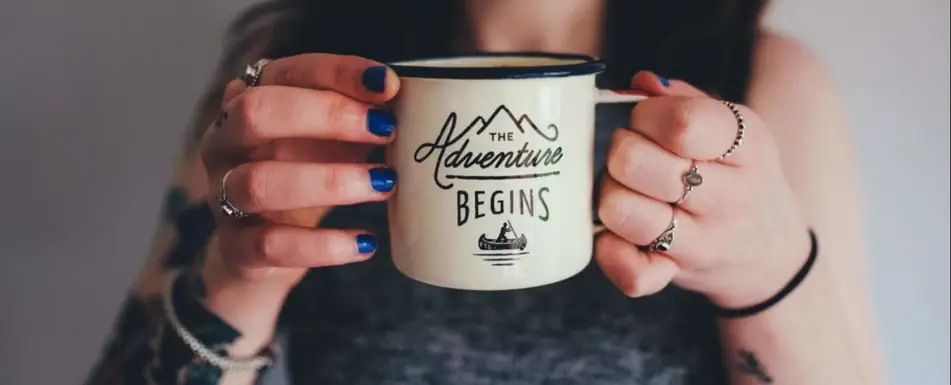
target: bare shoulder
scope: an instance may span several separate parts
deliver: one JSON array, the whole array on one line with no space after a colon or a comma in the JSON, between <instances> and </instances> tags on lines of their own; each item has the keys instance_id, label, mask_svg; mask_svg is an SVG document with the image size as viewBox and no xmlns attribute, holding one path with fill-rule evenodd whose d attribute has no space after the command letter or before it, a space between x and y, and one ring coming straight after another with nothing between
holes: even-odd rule
<instances>
[{"instance_id":1,"label":"bare shoulder","mask_svg":"<svg viewBox=\"0 0 951 385\"><path fill-rule=\"evenodd\" d=\"M764 120L776 143L787 179L797 195L810 222L820 231L831 232L854 248L859 236L860 219L859 192L852 142L852 133L846 109L831 73L814 52L799 40L774 32L765 32L757 43L753 56L753 69L748 95L748 104Z\"/></svg>"},{"instance_id":2,"label":"bare shoulder","mask_svg":"<svg viewBox=\"0 0 951 385\"><path fill-rule=\"evenodd\" d=\"M833 77L825 65L813 51L802 42L792 37L774 31L764 31L758 40L753 52L751 80L749 88L749 101L752 106L768 110L763 112L770 113L775 108L816 109L826 107L837 109L824 111L828 113L842 113L839 101L839 97ZM773 127L779 130L783 127Z\"/></svg>"},{"instance_id":3,"label":"bare shoulder","mask_svg":"<svg viewBox=\"0 0 951 385\"><path fill-rule=\"evenodd\" d=\"M777 75L809 74L816 75L824 72L823 65L814 52L801 41L789 35L771 30L762 31L754 49L754 70L765 70L763 69L783 71Z\"/></svg>"},{"instance_id":4,"label":"bare shoulder","mask_svg":"<svg viewBox=\"0 0 951 385\"><path fill-rule=\"evenodd\" d=\"M754 48L751 78L748 93L748 104L763 118L774 135L788 172L795 178L798 172L812 173L809 158L819 158L825 161L845 162L843 155L849 156L850 129L845 108L832 75L818 57L799 40L774 32L764 32Z\"/></svg>"}]
</instances>

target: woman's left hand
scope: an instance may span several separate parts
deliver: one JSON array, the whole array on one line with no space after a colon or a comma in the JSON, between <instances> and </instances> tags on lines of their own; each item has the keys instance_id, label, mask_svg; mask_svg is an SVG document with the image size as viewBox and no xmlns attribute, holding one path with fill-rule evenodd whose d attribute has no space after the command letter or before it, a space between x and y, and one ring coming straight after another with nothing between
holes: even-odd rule
<instances>
[{"instance_id":1,"label":"woman's left hand","mask_svg":"<svg viewBox=\"0 0 951 385\"><path fill-rule=\"evenodd\" d=\"M668 81L644 71L633 78L633 88L647 93L651 98L639 103L633 110L629 128L615 131L607 156L607 172L600 187L599 216L606 229L596 240L595 257L604 272L624 294L634 297L656 293L672 282L686 289L702 293L722 307L742 307L758 303L770 297L788 282L805 260L809 251L808 230L799 206L785 177L771 133L757 114L745 106L736 105L745 125L742 142L729 156L721 157L733 145L738 133L738 119L724 103L681 81ZM673 241L667 251L645 248L669 228L672 218L676 219ZM681 202L671 205L683 197L686 180L700 181L696 175L684 177L693 165L702 179Z\"/></svg>"}]
</instances>

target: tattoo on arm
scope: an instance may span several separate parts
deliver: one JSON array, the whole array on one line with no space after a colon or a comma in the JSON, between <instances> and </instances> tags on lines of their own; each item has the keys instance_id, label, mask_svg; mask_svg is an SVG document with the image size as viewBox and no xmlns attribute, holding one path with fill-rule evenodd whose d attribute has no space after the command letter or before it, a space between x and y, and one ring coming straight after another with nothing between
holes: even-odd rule
<instances>
[{"instance_id":1,"label":"tattoo on arm","mask_svg":"<svg viewBox=\"0 0 951 385\"><path fill-rule=\"evenodd\" d=\"M196 356L177 334L167 321L161 294L133 295L127 298L102 356L86 381L85 385L213 385L219 383L222 371ZM207 346L218 354L224 355L231 344L241 336L239 332L203 306L200 301L204 293L203 282L195 267L214 228L214 222L207 204L188 204L181 189L175 188L168 193L166 201L166 219L174 224L178 234L177 239L168 251L162 267L164 274L174 267L185 270L172 285L171 296L177 314L182 324Z\"/></svg>"},{"instance_id":2,"label":"tattoo on arm","mask_svg":"<svg viewBox=\"0 0 951 385\"><path fill-rule=\"evenodd\" d=\"M93 371L85 385L150 385L154 384L183 385L213 385L218 383L222 375L222 371L197 357L181 339L168 323L160 294L146 297L133 296L127 299L112 336L101 361ZM202 306L198 299L202 289L200 276L196 273L181 274L173 284L172 299L182 324L207 346L219 354L225 354L228 347L240 336L239 332Z\"/></svg>"},{"instance_id":3,"label":"tattoo on arm","mask_svg":"<svg viewBox=\"0 0 951 385\"><path fill-rule=\"evenodd\" d=\"M171 267L194 266L203 253L205 248L216 228L214 217L211 210L206 203L186 204L184 189L174 188L166 196L166 219L175 226L177 234L175 242L171 247L166 257L165 265Z\"/></svg>"},{"instance_id":4,"label":"tattoo on arm","mask_svg":"<svg viewBox=\"0 0 951 385\"><path fill-rule=\"evenodd\" d=\"M768 374L765 367L751 350L740 349L738 353L739 359L735 367L738 372L746 374L755 378L758 383L763 384L772 384L774 381L773 377Z\"/></svg>"}]
</instances>

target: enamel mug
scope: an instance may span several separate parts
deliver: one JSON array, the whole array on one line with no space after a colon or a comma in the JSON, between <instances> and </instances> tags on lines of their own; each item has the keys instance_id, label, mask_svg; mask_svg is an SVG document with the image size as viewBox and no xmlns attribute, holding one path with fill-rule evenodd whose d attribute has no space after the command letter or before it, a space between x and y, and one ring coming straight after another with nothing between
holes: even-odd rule
<instances>
[{"instance_id":1,"label":"enamel mug","mask_svg":"<svg viewBox=\"0 0 951 385\"><path fill-rule=\"evenodd\" d=\"M388 205L392 260L399 271L414 280L441 287L469 290L507 290L534 287L564 280L582 271L591 260L593 243L592 202L596 103L634 102L645 98L641 95L596 89L594 78L606 68L602 61L581 55L488 53L447 58L414 60L389 64L400 77L401 87L391 105L397 124L395 140L387 150L386 161L396 172L400 182Z\"/></svg>"}]
</instances>

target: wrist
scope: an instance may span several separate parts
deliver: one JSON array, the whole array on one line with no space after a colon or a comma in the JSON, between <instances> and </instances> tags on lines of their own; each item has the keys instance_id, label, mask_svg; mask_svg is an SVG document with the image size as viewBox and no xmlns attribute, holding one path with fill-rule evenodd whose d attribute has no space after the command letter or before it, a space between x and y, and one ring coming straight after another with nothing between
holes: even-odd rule
<instances>
[{"instance_id":1,"label":"wrist","mask_svg":"<svg viewBox=\"0 0 951 385\"><path fill-rule=\"evenodd\" d=\"M212 243L208 250L201 275L203 279L204 289L200 297L201 303L210 311L239 331L241 335L228 350L231 355L238 356L254 355L271 343L279 315L285 300L293 285L284 280L248 280L237 277L227 271L222 262L217 247Z\"/></svg>"},{"instance_id":2,"label":"wrist","mask_svg":"<svg viewBox=\"0 0 951 385\"><path fill-rule=\"evenodd\" d=\"M272 341L279 314L287 294L283 292L264 293L251 287L233 286L208 292L201 302L210 311L239 331L241 335L228 350L231 355L238 356L248 356L258 353Z\"/></svg>"},{"instance_id":3,"label":"wrist","mask_svg":"<svg viewBox=\"0 0 951 385\"><path fill-rule=\"evenodd\" d=\"M708 299L716 306L726 309L738 309L760 304L774 297L795 279L809 259L812 246L811 236L808 230L801 228L779 242L775 243L773 249L751 262L737 267L720 281L725 283L717 290L707 293Z\"/></svg>"},{"instance_id":4,"label":"wrist","mask_svg":"<svg viewBox=\"0 0 951 385\"><path fill-rule=\"evenodd\" d=\"M218 383L222 375L234 372L240 379L253 379L259 371L273 364L273 349L265 344L252 350L250 344L244 343L248 348L246 354L244 349L235 350L236 343L241 344L242 334L226 321L206 307L202 302L205 287L200 272L186 269L182 271L173 271L163 301L169 328L175 331L179 338L163 339L162 349L168 351L186 349L191 351L190 355L181 357L186 369L169 371L155 375L166 379L158 382L166 383L169 378L182 375L191 376L192 371L200 371L204 379ZM241 358L233 360L228 357L239 354ZM192 357L201 359L196 361Z\"/></svg>"}]
</instances>

